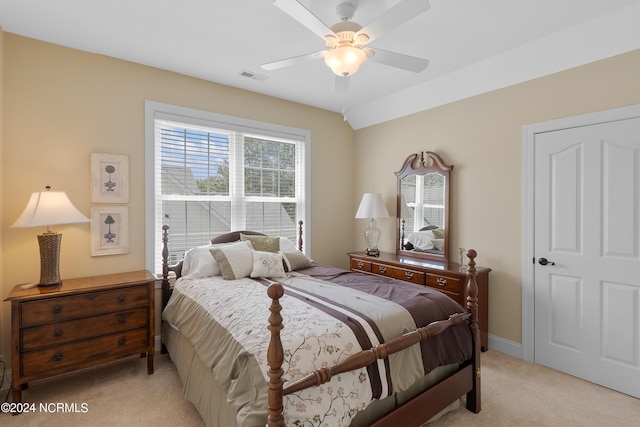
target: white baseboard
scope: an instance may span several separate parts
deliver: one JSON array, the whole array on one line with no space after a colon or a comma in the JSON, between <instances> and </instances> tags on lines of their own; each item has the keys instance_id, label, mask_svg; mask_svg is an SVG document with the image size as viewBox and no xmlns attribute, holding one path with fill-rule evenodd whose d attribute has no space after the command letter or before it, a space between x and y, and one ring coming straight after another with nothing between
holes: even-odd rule
<instances>
[{"instance_id":1,"label":"white baseboard","mask_svg":"<svg viewBox=\"0 0 640 427\"><path fill-rule=\"evenodd\" d=\"M489 334L488 339L488 345L490 349L500 352L519 359L522 359L522 345L518 343L495 336Z\"/></svg>"}]
</instances>

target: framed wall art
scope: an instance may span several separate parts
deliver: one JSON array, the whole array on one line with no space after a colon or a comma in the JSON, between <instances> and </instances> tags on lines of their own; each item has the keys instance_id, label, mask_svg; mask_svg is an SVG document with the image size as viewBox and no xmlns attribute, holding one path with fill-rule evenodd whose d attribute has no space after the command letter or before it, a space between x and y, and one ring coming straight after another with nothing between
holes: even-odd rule
<instances>
[{"instance_id":1,"label":"framed wall art","mask_svg":"<svg viewBox=\"0 0 640 427\"><path fill-rule=\"evenodd\" d=\"M129 237L128 206L92 206L90 210L91 221L91 256L96 256L120 254L124 254L129 252Z\"/></svg>"},{"instance_id":2,"label":"framed wall art","mask_svg":"<svg viewBox=\"0 0 640 427\"><path fill-rule=\"evenodd\" d=\"M128 186L129 174L129 161L128 156L122 155L95 153L91 153L91 203L128 203L129 199L129 190Z\"/></svg>"}]
</instances>

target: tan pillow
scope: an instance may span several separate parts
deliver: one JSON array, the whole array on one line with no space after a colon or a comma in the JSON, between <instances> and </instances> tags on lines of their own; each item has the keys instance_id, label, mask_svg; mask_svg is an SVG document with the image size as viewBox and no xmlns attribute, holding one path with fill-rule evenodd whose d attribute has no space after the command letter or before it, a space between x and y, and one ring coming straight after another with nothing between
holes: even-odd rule
<instances>
[{"instance_id":1,"label":"tan pillow","mask_svg":"<svg viewBox=\"0 0 640 427\"><path fill-rule=\"evenodd\" d=\"M233 280L247 277L251 274L253 267L253 259L251 242L247 241L210 249L211 254L217 262L220 268L221 274L224 280Z\"/></svg>"},{"instance_id":2,"label":"tan pillow","mask_svg":"<svg viewBox=\"0 0 640 427\"><path fill-rule=\"evenodd\" d=\"M278 252L280 249L280 237L264 236L259 236L240 234L241 241L250 241L252 245L254 250L258 251L271 252Z\"/></svg>"},{"instance_id":3,"label":"tan pillow","mask_svg":"<svg viewBox=\"0 0 640 427\"><path fill-rule=\"evenodd\" d=\"M282 252L284 264L285 264L285 271L289 272L304 268L312 267L312 261L308 258L300 251L294 251L292 252Z\"/></svg>"}]
</instances>

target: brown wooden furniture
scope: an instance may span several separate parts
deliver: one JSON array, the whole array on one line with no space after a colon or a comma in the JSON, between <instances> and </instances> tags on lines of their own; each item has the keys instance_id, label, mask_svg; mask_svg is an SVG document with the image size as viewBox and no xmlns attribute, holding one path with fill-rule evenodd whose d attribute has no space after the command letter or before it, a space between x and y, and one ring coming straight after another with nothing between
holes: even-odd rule
<instances>
[{"instance_id":1,"label":"brown wooden furniture","mask_svg":"<svg viewBox=\"0 0 640 427\"><path fill-rule=\"evenodd\" d=\"M63 373L100 364L131 355L140 353L143 358L146 353L148 374L153 374L154 344L154 314L155 276L147 271L130 272L63 280L59 287L22 289L20 285L15 286L5 301L11 301L12 317L12 376L13 402L22 402L21 390L30 382Z\"/></svg>"},{"instance_id":2,"label":"brown wooden furniture","mask_svg":"<svg viewBox=\"0 0 640 427\"><path fill-rule=\"evenodd\" d=\"M468 278L468 273L465 267L452 263L381 252L379 256L369 256L364 252L348 253L350 260L350 269L354 271L393 278L431 287L444 293L464 307L466 303L466 293L465 289ZM478 286L479 308L478 318L481 340L481 349L485 352L488 348L488 289L490 268L478 267L476 280Z\"/></svg>"},{"instance_id":3,"label":"brown wooden furniture","mask_svg":"<svg viewBox=\"0 0 640 427\"><path fill-rule=\"evenodd\" d=\"M449 223L449 197L451 172L455 166L445 164L438 154L428 151L409 155L404 162L400 170L396 172L397 180L396 250L398 254L443 261L447 262L449 258L449 231L451 227ZM436 230L438 241L433 240L434 245L424 248L417 248L409 242L411 233L430 232Z\"/></svg>"},{"instance_id":4,"label":"brown wooden furniture","mask_svg":"<svg viewBox=\"0 0 640 427\"><path fill-rule=\"evenodd\" d=\"M480 363L480 332L478 326L478 286L476 279L475 258L478 254L471 249L467 253L469 260L468 271L456 276L463 287L465 313L454 314L450 318L435 322L374 347L356 354L335 366L326 367L310 373L305 377L284 387L282 364L284 360L284 351L280 337L280 332L284 326L282 321L280 299L285 292L281 284L273 283L266 292L271 301L268 329L271 336L267 357L269 366L268 397L268 426L283 426L283 396L308 387L322 384L330 380L334 375L366 366L391 354L401 351L442 332L452 325L468 321L473 343L471 357L460 365L454 373L414 397L373 423L373 427L392 426L419 426L461 397L466 395L466 409L477 413L481 410ZM173 271L180 277L182 265L168 266L168 226L163 226L163 293L170 295L172 291L168 272ZM484 275L488 274L488 269L483 269ZM163 296L163 301L168 300L168 296Z\"/></svg>"}]
</instances>

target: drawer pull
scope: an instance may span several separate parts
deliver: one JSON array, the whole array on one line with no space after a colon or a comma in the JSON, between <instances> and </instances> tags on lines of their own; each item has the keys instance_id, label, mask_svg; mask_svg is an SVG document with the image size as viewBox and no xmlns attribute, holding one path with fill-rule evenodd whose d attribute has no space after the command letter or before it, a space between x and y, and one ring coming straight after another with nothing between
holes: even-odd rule
<instances>
[{"instance_id":1,"label":"drawer pull","mask_svg":"<svg viewBox=\"0 0 640 427\"><path fill-rule=\"evenodd\" d=\"M413 272L405 271L404 273L406 278L411 279L413 279L414 274Z\"/></svg>"},{"instance_id":2,"label":"drawer pull","mask_svg":"<svg viewBox=\"0 0 640 427\"><path fill-rule=\"evenodd\" d=\"M57 328L56 328L53 333L54 337L58 337L62 336L63 332L61 329Z\"/></svg>"},{"instance_id":3,"label":"drawer pull","mask_svg":"<svg viewBox=\"0 0 640 427\"><path fill-rule=\"evenodd\" d=\"M53 357L53 361L55 362L59 362L63 359L63 355L60 353L56 353Z\"/></svg>"},{"instance_id":4,"label":"drawer pull","mask_svg":"<svg viewBox=\"0 0 640 427\"><path fill-rule=\"evenodd\" d=\"M437 283L441 286L446 286L447 284L447 279L439 277L436 280Z\"/></svg>"},{"instance_id":5,"label":"drawer pull","mask_svg":"<svg viewBox=\"0 0 640 427\"><path fill-rule=\"evenodd\" d=\"M119 323L121 324L125 324L126 322L126 316L120 316L119 319Z\"/></svg>"},{"instance_id":6,"label":"drawer pull","mask_svg":"<svg viewBox=\"0 0 640 427\"><path fill-rule=\"evenodd\" d=\"M125 303L126 299L126 296L124 295L119 295L118 300L119 303L121 304Z\"/></svg>"},{"instance_id":7,"label":"drawer pull","mask_svg":"<svg viewBox=\"0 0 640 427\"><path fill-rule=\"evenodd\" d=\"M386 266L380 266L379 268L381 273L385 274L384 273L386 272L387 268Z\"/></svg>"},{"instance_id":8,"label":"drawer pull","mask_svg":"<svg viewBox=\"0 0 640 427\"><path fill-rule=\"evenodd\" d=\"M364 266L364 262L362 261L358 261L357 264L358 268L362 269Z\"/></svg>"},{"instance_id":9,"label":"drawer pull","mask_svg":"<svg viewBox=\"0 0 640 427\"><path fill-rule=\"evenodd\" d=\"M53 312L54 314L58 314L62 312L62 306L59 304L55 304L53 308Z\"/></svg>"},{"instance_id":10,"label":"drawer pull","mask_svg":"<svg viewBox=\"0 0 640 427\"><path fill-rule=\"evenodd\" d=\"M118 340L118 347L124 347L126 344L126 338L123 337Z\"/></svg>"}]
</instances>

